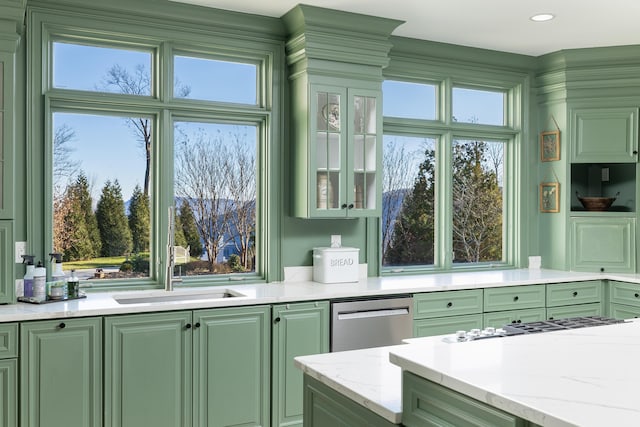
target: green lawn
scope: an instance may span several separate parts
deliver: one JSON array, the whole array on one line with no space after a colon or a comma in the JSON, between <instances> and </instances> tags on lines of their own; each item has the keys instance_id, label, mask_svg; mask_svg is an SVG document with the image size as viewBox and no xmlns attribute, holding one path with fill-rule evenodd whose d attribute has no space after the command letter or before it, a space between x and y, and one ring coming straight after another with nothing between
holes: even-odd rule
<instances>
[{"instance_id":1,"label":"green lawn","mask_svg":"<svg viewBox=\"0 0 640 427\"><path fill-rule=\"evenodd\" d=\"M65 262L63 265L64 270L81 270L92 269L116 266L120 267L119 266L128 258L124 256L118 256L116 257L104 257L94 258L89 260L83 261L75 261ZM142 257L148 258L149 254L147 253L141 253Z\"/></svg>"}]
</instances>

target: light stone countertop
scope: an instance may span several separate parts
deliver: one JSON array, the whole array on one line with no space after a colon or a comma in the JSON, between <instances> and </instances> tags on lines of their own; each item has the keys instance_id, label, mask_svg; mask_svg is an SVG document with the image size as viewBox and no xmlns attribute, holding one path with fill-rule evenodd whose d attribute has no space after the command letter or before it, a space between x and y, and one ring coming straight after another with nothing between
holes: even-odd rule
<instances>
[{"instance_id":1,"label":"light stone countertop","mask_svg":"<svg viewBox=\"0 0 640 427\"><path fill-rule=\"evenodd\" d=\"M323 284L307 280L280 282L265 284L236 284L230 281L228 285L176 289L172 294L199 294L227 289L245 295L241 297L218 299L208 299L131 304L120 304L113 298L143 296L166 295L165 290L133 291L120 290L112 292L87 292L88 297L84 299L38 305L23 303L0 306L0 322L80 317L119 314L211 308L283 303L356 297L366 297L386 295L493 287L608 279L620 280L640 284L640 275L627 275L599 273L584 273L549 270L512 269L481 272L460 272L423 275L365 278L355 283Z\"/></svg>"},{"instance_id":2,"label":"light stone countertop","mask_svg":"<svg viewBox=\"0 0 640 427\"><path fill-rule=\"evenodd\" d=\"M621 324L482 340L450 344L442 341L442 337L431 337L411 340L411 344L393 347L389 351L390 361L403 369L537 424L550 427L595 427L610 426L623 427L640 425L640 394L635 391L640 383L640 319Z\"/></svg>"}]
</instances>

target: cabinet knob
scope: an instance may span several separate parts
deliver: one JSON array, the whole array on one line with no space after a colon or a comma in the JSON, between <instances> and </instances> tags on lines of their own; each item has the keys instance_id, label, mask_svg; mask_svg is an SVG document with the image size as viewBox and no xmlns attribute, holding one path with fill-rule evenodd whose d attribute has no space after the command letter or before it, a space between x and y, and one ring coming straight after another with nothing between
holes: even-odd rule
<instances>
[{"instance_id":1,"label":"cabinet knob","mask_svg":"<svg viewBox=\"0 0 640 427\"><path fill-rule=\"evenodd\" d=\"M200 322L196 322L194 325L194 328L199 328L201 326Z\"/></svg>"},{"instance_id":2,"label":"cabinet knob","mask_svg":"<svg viewBox=\"0 0 640 427\"><path fill-rule=\"evenodd\" d=\"M554 320L554 317L552 316L547 319L549 320Z\"/></svg>"},{"instance_id":3,"label":"cabinet knob","mask_svg":"<svg viewBox=\"0 0 640 427\"><path fill-rule=\"evenodd\" d=\"M448 309L449 308L453 306L453 303L452 302L448 302L447 305Z\"/></svg>"},{"instance_id":4,"label":"cabinet knob","mask_svg":"<svg viewBox=\"0 0 640 427\"><path fill-rule=\"evenodd\" d=\"M63 322L62 322L58 325L59 329L64 329L66 326L67 325Z\"/></svg>"},{"instance_id":5,"label":"cabinet knob","mask_svg":"<svg viewBox=\"0 0 640 427\"><path fill-rule=\"evenodd\" d=\"M639 298L640 296L640 294L639 293L635 293L634 296L635 298Z\"/></svg>"},{"instance_id":6,"label":"cabinet knob","mask_svg":"<svg viewBox=\"0 0 640 427\"><path fill-rule=\"evenodd\" d=\"M516 320L512 320L511 323L514 324L518 322Z\"/></svg>"},{"instance_id":7,"label":"cabinet knob","mask_svg":"<svg viewBox=\"0 0 640 427\"><path fill-rule=\"evenodd\" d=\"M606 270L604 268L600 268L600 272L604 272Z\"/></svg>"},{"instance_id":8,"label":"cabinet knob","mask_svg":"<svg viewBox=\"0 0 640 427\"><path fill-rule=\"evenodd\" d=\"M275 322L276 324L280 322L281 318L280 317L276 317L274 320L274 324Z\"/></svg>"},{"instance_id":9,"label":"cabinet knob","mask_svg":"<svg viewBox=\"0 0 640 427\"><path fill-rule=\"evenodd\" d=\"M518 295L517 297L516 295L513 299L514 301L518 301L519 299Z\"/></svg>"},{"instance_id":10,"label":"cabinet knob","mask_svg":"<svg viewBox=\"0 0 640 427\"><path fill-rule=\"evenodd\" d=\"M578 294L577 290L576 292L575 290L572 295L574 296L572 297L576 297Z\"/></svg>"},{"instance_id":11,"label":"cabinet knob","mask_svg":"<svg viewBox=\"0 0 640 427\"><path fill-rule=\"evenodd\" d=\"M347 204L345 203L346 204L342 204L341 207L342 209L346 209L347 208Z\"/></svg>"},{"instance_id":12,"label":"cabinet knob","mask_svg":"<svg viewBox=\"0 0 640 427\"><path fill-rule=\"evenodd\" d=\"M185 326L186 329L189 329L193 326L189 323L187 323Z\"/></svg>"},{"instance_id":13,"label":"cabinet knob","mask_svg":"<svg viewBox=\"0 0 640 427\"><path fill-rule=\"evenodd\" d=\"M354 204L352 203L348 205L348 209L350 209L354 208Z\"/></svg>"},{"instance_id":14,"label":"cabinet knob","mask_svg":"<svg viewBox=\"0 0 640 427\"><path fill-rule=\"evenodd\" d=\"M522 323L521 319L519 319L518 318L517 323Z\"/></svg>"},{"instance_id":15,"label":"cabinet knob","mask_svg":"<svg viewBox=\"0 0 640 427\"><path fill-rule=\"evenodd\" d=\"M634 155L637 155L638 153L637 149L636 151L635 149L633 152Z\"/></svg>"}]
</instances>

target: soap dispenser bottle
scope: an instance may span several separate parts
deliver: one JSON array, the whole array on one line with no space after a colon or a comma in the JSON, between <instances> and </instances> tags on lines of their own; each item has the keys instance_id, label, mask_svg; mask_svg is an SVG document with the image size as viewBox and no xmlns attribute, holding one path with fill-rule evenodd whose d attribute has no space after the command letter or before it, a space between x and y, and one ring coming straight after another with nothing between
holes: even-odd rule
<instances>
[{"instance_id":1,"label":"soap dispenser bottle","mask_svg":"<svg viewBox=\"0 0 640 427\"><path fill-rule=\"evenodd\" d=\"M23 293L24 297L33 297L33 290L34 274L35 270L34 261L35 255L22 255L23 261L23 265L26 261L26 272L24 276L23 285L23 289L24 289Z\"/></svg>"},{"instance_id":2,"label":"soap dispenser bottle","mask_svg":"<svg viewBox=\"0 0 640 427\"><path fill-rule=\"evenodd\" d=\"M54 262L53 266L53 270L51 276L53 289L49 289L49 296L53 299L68 299L68 295L67 286L65 275L63 271L62 258L62 253L50 253L51 261Z\"/></svg>"},{"instance_id":3,"label":"soap dispenser bottle","mask_svg":"<svg viewBox=\"0 0 640 427\"><path fill-rule=\"evenodd\" d=\"M38 263L34 270L33 287L33 298L35 301L42 302L46 301L47 297L46 292L46 268L43 266L42 261L38 261Z\"/></svg>"}]
</instances>

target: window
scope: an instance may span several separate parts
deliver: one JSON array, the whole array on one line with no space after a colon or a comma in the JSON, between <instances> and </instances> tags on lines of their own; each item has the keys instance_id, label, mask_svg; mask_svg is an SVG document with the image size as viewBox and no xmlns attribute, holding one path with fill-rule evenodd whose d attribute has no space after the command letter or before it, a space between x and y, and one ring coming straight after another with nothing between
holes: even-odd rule
<instances>
[{"instance_id":1,"label":"window","mask_svg":"<svg viewBox=\"0 0 640 427\"><path fill-rule=\"evenodd\" d=\"M511 112L505 110L511 89L507 86L501 90L458 87L444 80L441 84L444 89L450 84L452 97L437 101L452 105L451 117L434 122L407 119L420 116L408 110L402 117L388 116L386 112L408 107L387 104L402 103L401 99L387 96L386 90L396 91L394 85L383 85L385 103L383 161L383 213L381 221L381 255L383 271L390 273L406 271L433 270L446 270L454 268L484 268L513 263L514 236L505 232L511 221L514 201L508 198L511 173L516 169L508 160L519 133L514 129L504 129L504 123ZM424 104L433 101L431 95L421 94L426 97L423 103L416 99L408 108L421 111ZM446 111L438 102L434 109Z\"/></svg>"},{"instance_id":2,"label":"window","mask_svg":"<svg viewBox=\"0 0 640 427\"><path fill-rule=\"evenodd\" d=\"M170 252L174 254L175 275L185 276L184 285L211 284L237 278L263 280L269 275L264 260L268 225L278 217L269 214L270 202L262 194L276 184L266 184L270 157L268 139L276 137L271 127L273 95L270 89L273 63L281 55L279 42L251 42L194 31L189 35L183 26L156 28L131 25L125 34L126 24L119 25L117 34L107 16L98 19L66 17L35 11L33 31L45 31L46 35L29 38L30 58L42 58L30 79L36 93L43 92L42 104L33 106L33 159L43 158L46 171L33 179L32 206L43 206L27 232L39 253L63 252L65 270L75 269L79 277L93 280L93 286L131 285L140 286L160 286L165 282ZM175 219L173 236L168 235L172 215ZM37 222L46 224L44 233L38 232Z\"/></svg>"},{"instance_id":3,"label":"window","mask_svg":"<svg viewBox=\"0 0 640 427\"><path fill-rule=\"evenodd\" d=\"M383 81L383 115L391 117L421 119L432 120L436 120L436 85L388 80Z\"/></svg>"}]
</instances>

